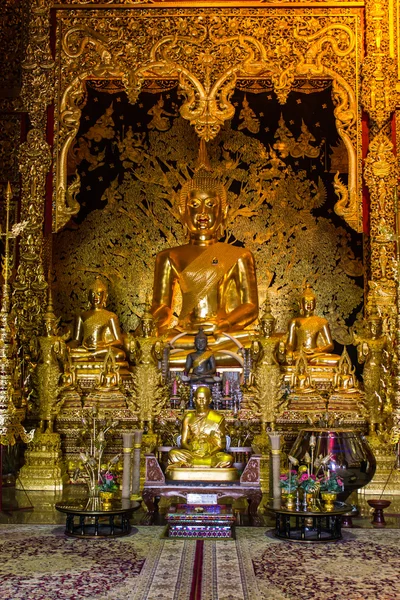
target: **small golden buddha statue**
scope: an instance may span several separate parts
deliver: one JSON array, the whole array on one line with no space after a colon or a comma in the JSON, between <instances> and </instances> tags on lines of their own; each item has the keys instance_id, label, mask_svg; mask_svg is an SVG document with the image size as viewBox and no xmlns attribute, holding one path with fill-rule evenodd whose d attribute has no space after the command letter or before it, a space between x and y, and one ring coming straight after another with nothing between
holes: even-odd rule
<instances>
[{"instance_id":1,"label":"small golden buddha statue","mask_svg":"<svg viewBox=\"0 0 400 600\"><path fill-rule=\"evenodd\" d=\"M315 386L314 385L310 374L308 370L306 355L303 353L301 353L296 363L295 371L291 378L291 389L293 394L299 395L303 395L316 394Z\"/></svg>"},{"instance_id":2,"label":"small golden buddha statue","mask_svg":"<svg viewBox=\"0 0 400 600\"><path fill-rule=\"evenodd\" d=\"M90 287L88 296L90 309L77 316L74 328L73 338L68 344L70 351L71 360L80 362L103 361L110 349L116 361L121 361L125 360L125 353L122 347L123 343L117 315L105 309L108 296L107 286L102 281L98 276Z\"/></svg>"},{"instance_id":3,"label":"small golden buddha statue","mask_svg":"<svg viewBox=\"0 0 400 600\"><path fill-rule=\"evenodd\" d=\"M195 411L188 412L183 420L182 429L181 447L170 450L168 457L167 475L172 479L181 478L177 472L181 469L191 469L200 467L224 470L228 468L228 481L236 478L236 470L231 468L233 463L233 456L226 452L225 418L222 414L209 408L211 397L210 389L205 386L199 386L196 390L194 395ZM212 478L218 480L214 473ZM224 475L221 471L221 481ZM206 474L204 480L208 479Z\"/></svg>"},{"instance_id":4,"label":"small golden buddha statue","mask_svg":"<svg viewBox=\"0 0 400 600\"><path fill-rule=\"evenodd\" d=\"M207 338L201 327L195 338L195 351L188 354L186 360L185 370L182 376L182 381L189 381L193 383L197 383L201 382L208 383L213 383L217 380L216 375L216 363L214 354L207 346L208 343Z\"/></svg>"},{"instance_id":5,"label":"small golden buddha statue","mask_svg":"<svg viewBox=\"0 0 400 600\"><path fill-rule=\"evenodd\" d=\"M152 312L157 322L159 333L167 333L169 340L184 331L187 335L180 338L174 347L188 350L193 347L193 337L201 327L207 336L210 347L218 349L232 348L232 341L221 335L226 331L242 341L249 339L248 332L243 330L255 321L258 315L258 298L254 258L250 251L227 243L218 242L218 237L223 230L228 210L226 188L213 177L206 153L204 139L200 145L199 162L194 177L183 185L179 199L179 213L183 224L189 234L189 242L184 245L164 250L157 255L154 278ZM182 292L182 308L178 318L178 326L171 330L173 294L177 284ZM174 355L170 358L175 361Z\"/></svg>"},{"instance_id":6,"label":"small golden buddha statue","mask_svg":"<svg viewBox=\"0 0 400 600\"><path fill-rule=\"evenodd\" d=\"M352 366L351 361L346 349L345 349L336 368L333 384L334 392L338 393L341 395L346 394L344 395L350 394L359 393L358 382L355 375L355 368Z\"/></svg>"},{"instance_id":7,"label":"small golden buddha statue","mask_svg":"<svg viewBox=\"0 0 400 600\"><path fill-rule=\"evenodd\" d=\"M120 380L119 367L116 363L110 349L109 350L104 362L104 367L100 374L99 382L95 389L98 391L106 392L118 390L120 386L121 381Z\"/></svg>"},{"instance_id":8,"label":"small golden buddha statue","mask_svg":"<svg viewBox=\"0 0 400 600\"><path fill-rule=\"evenodd\" d=\"M324 318L314 314L316 306L316 298L310 285L306 284L304 291L301 298L301 308L302 316L297 317L292 319L289 324L288 338L285 346L286 360L286 364L291 364L293 360L296 360L301 352L305 354L308 364L312 365L329 366L336 366L340 357L332 352L334 346L328 321Z\"/></svg>"}]
</instances>

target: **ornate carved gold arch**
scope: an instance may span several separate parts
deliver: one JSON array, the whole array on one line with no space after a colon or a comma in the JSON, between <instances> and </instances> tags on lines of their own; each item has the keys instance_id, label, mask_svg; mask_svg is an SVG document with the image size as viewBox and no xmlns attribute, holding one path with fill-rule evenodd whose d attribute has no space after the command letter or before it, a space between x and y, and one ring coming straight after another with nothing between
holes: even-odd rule
<instances>
[{"instance_id":1,"label":"ornate carved gold arch","mask_svg":"<svg viewBox=\"0 0 400 600\"><path fill-rule=\"evenodd\" d=\"M361 167L361 119L359 102L361 49L360 9L345 9L338 13L309 8L300 12L281 9L221 9L217 15L210 9L188 9L128 10L118 17L110 11L95 11L94 26L87 27L84 10L70 18L62 16L59 32L57 61L59 65L58 98L58 128L55 146L55 191L54 230L58 231L80 208L75 198L81 184L77 178L67 185L67 154L78 130L81 111L80 107L85 92L84 83L87 78L117 78L123 81L129 100L135 104L146 79L177 79L184 100L179 113L192 124L200 137L210 141L217 135L223 123L234 115L235 109L229 99L239 78L269 78L280 103L284 104L295 80L331 79L336 126L347 150L349 161L349 174L347 186L335 177L335 190L339 198L334 210L358 231L362 230Z\"/></svg>"}]
</instances>

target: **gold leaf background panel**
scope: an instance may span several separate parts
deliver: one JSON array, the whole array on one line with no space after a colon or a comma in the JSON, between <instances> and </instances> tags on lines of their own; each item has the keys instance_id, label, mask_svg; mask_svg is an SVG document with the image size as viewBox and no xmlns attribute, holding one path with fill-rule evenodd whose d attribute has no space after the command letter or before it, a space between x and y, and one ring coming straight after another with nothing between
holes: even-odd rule
<instances>
[{"instance_id":1,"label":"gold leaf background panel","mask_svg":"<svg viewBox=\"0 0 400 600\"><path fill-rule=\"evenodd\" d=\"M303 284L307 280L313 284L318 297L318 311L329 319L338 343L349 343L348 329L359 311L363 293L361 238L334 214L333 207L337 199L333 190L333 177L337 170L346 181L347 155L335 128L330 83L324 82L314 90L292 92L282 107L266 82L255 95L251 82L242 82L232 98L237 113L208 147L214 170L228 188L230 209L224 240L250 248L256 257L260 302L264 300L268 291L279 330L284 330L297 305ZM74 313L86 307L88 283L98 274L108 281L110 292L109 307L117 313L126 332L135 329L147 295L152 293L154 259L159 250L184 243L184 234L178 219L176 199L181 185L193 174L198 152L198 138L189 123L178 116L180 99L172 85L152 85L151 92L141 93L138 104L132 106L116 82L89 82L79 130L68 157L68 171L71 179L79 174L82 184L77 198L81 211L55 239L54 258L58 311L70 323Z\"/></svg>"}]
</instances>

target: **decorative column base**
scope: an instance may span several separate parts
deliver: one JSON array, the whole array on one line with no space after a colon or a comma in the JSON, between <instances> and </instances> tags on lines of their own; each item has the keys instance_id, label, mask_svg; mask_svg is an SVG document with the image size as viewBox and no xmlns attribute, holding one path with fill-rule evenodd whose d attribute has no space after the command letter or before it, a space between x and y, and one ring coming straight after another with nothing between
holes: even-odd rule
<instances>
[{"instance_id":1,"label":"decorative column base","mask_svg":"<svg viewBox=\"0 0 400 600\"><path fill-rule=\"evenodd\" d=\"M60 435L57 433L48 433L36 432L33 439L25 453L25 465L21 468L16 486L18 490L19 481L25 490L50 491L60 491L68 480L68 476L65 471L65 467L62 460L61 444Z\"/></svg>"}]
</instances>

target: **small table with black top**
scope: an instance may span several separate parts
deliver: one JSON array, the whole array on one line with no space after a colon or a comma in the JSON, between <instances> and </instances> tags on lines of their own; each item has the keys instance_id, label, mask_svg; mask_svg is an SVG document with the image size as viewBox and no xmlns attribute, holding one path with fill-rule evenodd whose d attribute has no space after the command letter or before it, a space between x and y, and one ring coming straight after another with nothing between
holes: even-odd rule
<instances>
[{"instance_id":1,"label":"small table with black top","mask_svg":"<svg viewBox=\"0 0 400 600\"><path fill-rule=\"evenodd\" d=\"M107 510L103 510L100 503L90 502L86 497L85 499L58 503L55 506L56 510L66 514L66 524L65 535L72 537L87 538L119 537L129 535L131 532L130 520L132 513L140 507L140 503L127 500L116 500L112 502L111 508Z\"/></svg>"},{"instance_id":2,"label":"small table with black top","mask_svg":"<svg viewBox=\"0 0 400 600\"><path fill-rule=\"evenodd\" d=\"M328 512L320 511L303 511L289 510L283 506L272 504L269 505L268 510L276 515L276 527L274 533L277 538L290 541L307 542L325 542L338 540L342 538L341 531L341 516L351 510L351 506L343 502L335 502L333 511Z\"/></svg>"}]
</instances>

